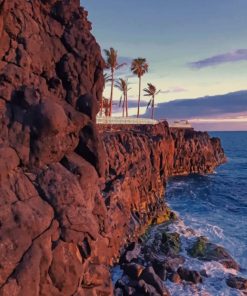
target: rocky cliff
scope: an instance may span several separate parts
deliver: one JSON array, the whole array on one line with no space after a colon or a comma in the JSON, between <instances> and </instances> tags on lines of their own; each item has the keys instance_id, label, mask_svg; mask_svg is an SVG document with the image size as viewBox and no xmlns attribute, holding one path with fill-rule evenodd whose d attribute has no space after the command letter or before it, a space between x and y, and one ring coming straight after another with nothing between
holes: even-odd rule
<instances>
[{"instance_id":1,"label":"rocky cliff","mask_svg":"<svg viewBox=\"0 0 247 296\"><path fill-rule=\"evenodd\" d=\"M111 232L114 238L121 238L116 242L122 244L121 240L125 241L127 237L131 237L143 231L143 227L155 222L164 220L169 219L168 210L165 203L164 197L167 178L176 175L183 175L197 173L202 174L214 172L214 168L226 160L219 138L210 138L207 133L197 132L193 130L179 129L169 129L167 121L154 126L133 126L127 130L116 128L112 128L102 132L103 141L107 157L106 160L106 186L103 192L111 221L110 225L112 228Z\"/></svg>"},{"instance_id":2,"label":"rocky cliff","mask_svg":"<svg viewBox=\"0 0 247 296\"><path fill-rule=\"evenodd\" d=\"M207 134L182 131L171 132L166 123L151 127L141 127L127 131L105 132L99 136L95 123L95 116L98 110L98 102L102 94L103 84L103 62L98 44L90 32L91 26L87 19L87 13L80 5L79 0L35 0L31 1L17 0L0 0L0 193L0 296L29 295L111 295L112 289L109 267L117 258L121 247L144 230L147 225L156 221L157 217L168 215L163 197L166 178L170 175L210 171L223 160L224 156L219 141L215 139L210 140Z\"/></svg>"},{"instance_id":3,"label":"rocky cliff","mask_svg":"<svg viewBox=\"0 0 247 296\"><path fill-rule=\"evenodd\" d=\"M104 154L103 147L95 128L95 116L98 110L98 101L102 93L103 83L103 62L99 46L90 32L91 25L87 20L87 13L80 5L79 0L64 1L42 0L27 1L19 0L0 0L0 189L1 193L0 206L0 295L70 295L74 294L83 295L84 288L100 285L101 276L108 272L104 266L96 271L97 259L87 260L94 257L93 245L104 245L104 229L106 210L99 188L100 178L104 173ZM105 285L111 285L109 279Z\"/></svg>"}]
</instances>

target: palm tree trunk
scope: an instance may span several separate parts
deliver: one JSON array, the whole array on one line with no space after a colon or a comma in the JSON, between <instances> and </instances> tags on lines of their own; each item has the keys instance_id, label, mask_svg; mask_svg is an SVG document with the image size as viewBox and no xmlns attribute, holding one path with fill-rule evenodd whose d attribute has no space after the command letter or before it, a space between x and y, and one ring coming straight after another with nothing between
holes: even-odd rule
<instances>
[{"instance_id":1,"label":"palm tree trunk","mask_svg":"<svg viewBox=\"0 0 247 296\"><path fill-rule=\"evenodd\" d=\"M128 94L126 90L126 117L128 117Z\"/></svg>"},{"instance_id":2,"label":"palm tree trunk","mask_svg":"<svg viewBox=\"0 0 247 296\"><path fill-rule=\"evenodd\" d=\"M122 112L122 117L124 117L125 109L125 94L123 91L123 99Z\"/></svg>"},{"instance_id":3,"label":"palm tree trunk","mask_svg":"<svg viewBox=\"0 0 247 296\"><path fill-rule=\"evenodd\" d=\"M152 119L154 119L154 97L153 95L152 104Z\"/></svg>"},{"instance_id":4,"label":"palm tree trunk","mask_svg":"<svg viewBox=\"0 0 247 296\"><path fill-rule=\"evenodd\" d=\"M139 78L139 90L138 105L137 118L139 118L140 112L140 104L141 90L141 75Z\"/></svg>"},{"instance_id":5,"label":"palm tree trunk","mask_svg":"<svg viewBox=\"0 0 247 296\"><path fill-rule=\"evenodd\" d=\"M114 70L112 70L111 73L111 87L110 102L110 110L109 114L111 118L112 115L112 106L113 96L114 82Z\"/></svg>"}]
</instances>

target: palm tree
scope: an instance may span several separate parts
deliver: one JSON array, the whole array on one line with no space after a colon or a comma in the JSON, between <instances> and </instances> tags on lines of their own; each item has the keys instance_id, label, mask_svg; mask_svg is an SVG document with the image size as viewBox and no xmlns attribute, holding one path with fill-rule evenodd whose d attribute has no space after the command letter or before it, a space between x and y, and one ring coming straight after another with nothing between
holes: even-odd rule
<instances>
[{"instance_id":1,"label":"palm tree","mask_svg":"<svg viewBox=\"0 0 247 296\"><path fill-rule=\"evenodd\" d=\"M123 113L123 118L126 111L126 117L128 117L128 91L132 88L128 88L128 80L126 79L120 78L116 81L115 86L116 87L122 92L123 96L123 105L122 102L122 96L120 99L120 107L122 103Z\"/></svg>"},{"instance_id":2,"label":"palm tree","mask_svg":"<svg viewBox=\"0 0 247 296\"><path fill-rule=\"evenodd\" d=\"M139 118L140 113L140 109L141 91L141 78L144 74L148 72L148 68L149 68L148 64L145 58L138 58L133 60L131 66L131 70L133 73L134 74L138 76L139 80L139 90L138 105L137 118Z\"/></svg>"},{"instance_id":3,"label":"palm tree","mask_svg":"<svg viewBox=\"0 0 247 296\"><path fill-rule=\"evenodd\" d=\"M114 75L116 70L117 70L126 65L125 63L119 64L118 65L117 51L113 48L111 47L109 50L107 49L104 50L106 56L105 67L110 70L111 87L110 100L110 117L112 114L112 107L113 93L115 77Z\"/></svg>"},{"instance_id":4,"label":"palm tree","mask_svg":"<svg viewBox=\"0 0 247 296\"><path fill-rule=\"evenodd\" d=\"M106 85L106 84L111 81L111 75L110 75L106 73L104 73L104 89ZM100 116L102 116L103 112L104 102L105 98L103 98L103 95L102 95L100 103Z\"/></svg>"},{"instance_id":5,"label":"palm tree","mask_svg":"<svg viewBox=\"0 0 247 296\"><path fill-rule=\"evenodd\" d=\"M103 97L103 108L102 108L104 111L105 116L109 116L109 106L110 108L109 103L109 99Z\"/></svg>"},{"instance_id":6,"label":"palm tree","mask_svg":"<svg viewBox=\"0 0 247 296\"><path fill-rule=\"evenodd\" d=\"M148 109L151 104L152 111L152 115L151 118L154 119L154 106L155 96L160 93L161 90L157 91L155 86L153 84L149 83L148 82L148 87L144 89L144 92L147 93L143 96L147 96L151 97L150 101L148 102L147 109Z\"/></svg>"}]
</instances>

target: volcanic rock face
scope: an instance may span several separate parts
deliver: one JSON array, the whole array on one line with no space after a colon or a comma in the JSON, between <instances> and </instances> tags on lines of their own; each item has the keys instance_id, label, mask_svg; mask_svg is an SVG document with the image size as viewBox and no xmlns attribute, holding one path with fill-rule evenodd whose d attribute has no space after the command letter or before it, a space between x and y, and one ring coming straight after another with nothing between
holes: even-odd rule
<instances>
[{"instance_id":1,"label":"volcanic rock face","mask_svg":"<svg viewBox=\"0 0 247 296\"><path fill-rule=\"evenodd\" d=\"M90 32L91 26L87 19L87 13L80 5L79 0L68 1L36 0L31 1L15 0L0 0L0 193L0 295L84 295L84 288L98 286L102 283L102 290L111 283L108 279L105 284L102 280L109 276L108 270L95 258L92 244L100 244L103 248L108 240L102 236L105 231L106 209L99 191L99 178L104 172L104 156L103 147L96 131L94 123L103 86L103 62L98 44ZM96 263L99 268L95 273Z\"/></svg>"},{"instance_id":2,"label":"volcanic rock face","mask_svg":"<svg viewBox=\"0 0 247 296\"><path fill-rule=\"evenodd\" d=\"M79 5L79 0L35 0L31 1L17 0L0 0L0 268L0 295L22 296L51 295L112 295L112 288L108 266L119 256L119 250L127 240L136 236L162 213L166 219L169 218L163 198L166 177L173 174L196 172L208 172L223 160L223 153L218 140L210 140L206 134L201 135L191 132L190 136L184 131L171 133L166 123L124 132L107 132L100 137L95 126L95 118L103 87L103 62L99 47L90 32L91 26L87 19L87 13Z\"/></svg>"}]
</instances>

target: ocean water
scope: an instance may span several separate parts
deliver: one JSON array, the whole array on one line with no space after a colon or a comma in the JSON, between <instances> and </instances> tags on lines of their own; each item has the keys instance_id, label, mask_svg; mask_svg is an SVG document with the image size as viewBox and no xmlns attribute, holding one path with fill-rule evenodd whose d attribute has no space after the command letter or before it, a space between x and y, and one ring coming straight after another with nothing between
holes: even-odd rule
<instances>
[{"instance_id":1,"label":"ocean water","mask_svg":"<svg viewBox=\"0 0 247 296\"><path fill-rule=\"evenodd\" d=\"M224 247L241 266L241 271L237 274L242 276L247 277L247 132L215 132L210 134L221 138L222 142L228 161L227 163L217 168L214 174L202 176L193 175L186 177L174 177L169 180L166 193L166 199L169 205L180 217L179 221L169 227L181 234L183 243L185 248L191 238L201 235L208 237L211 241ZM189 268L199 270L205 269L210 277L204 281L204 283L195 289L190 285L175 285L169 282L167 284L170 289L172 295L205 295L221 296L247 295L234 289L229 288L226 284L225 280L229 273L236 274L235 270L227 270L219 264L215 262L203 262L199 260L190 258L185 252L186 264Z\"/></svg>"}]
</instances>

